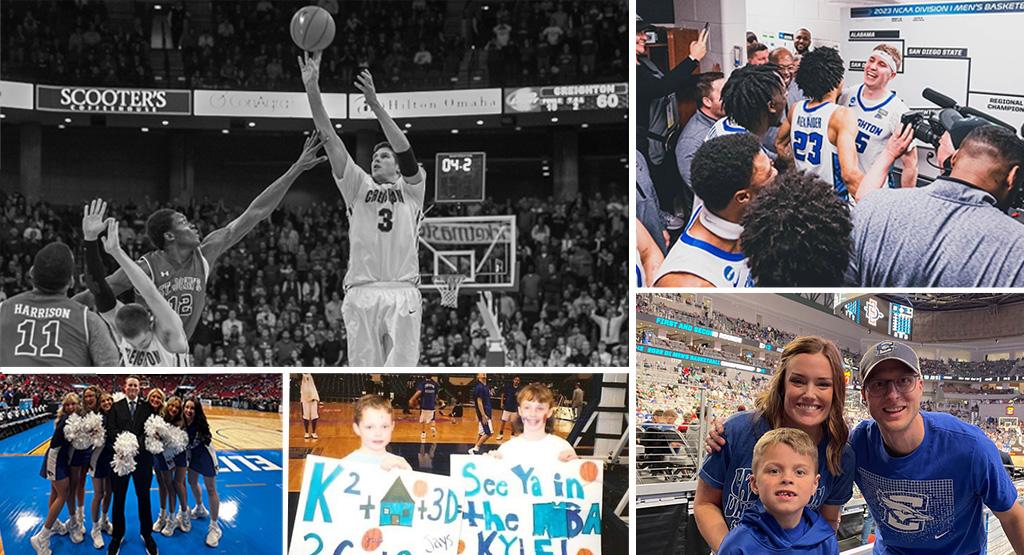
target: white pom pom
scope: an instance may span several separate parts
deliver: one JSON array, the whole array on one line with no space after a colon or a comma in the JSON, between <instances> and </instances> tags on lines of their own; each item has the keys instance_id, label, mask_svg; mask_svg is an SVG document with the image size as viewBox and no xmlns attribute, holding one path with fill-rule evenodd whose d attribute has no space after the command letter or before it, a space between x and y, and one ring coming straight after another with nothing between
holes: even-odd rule
<instances>
[{"instance_id":1,"label":"white pom pom","mask_svg":"<svg viewBox=\"0 0 1024 555\"><path fill-rule=\"evenodd\" d=\"M82 432L89 440L89 447L96 449L100 449L104 446L105 440L105 429L103 425L103 417L99 413L89 412L82 419Z\"/></svg>"},{"instance_id":2,"label":"white pom pom","mask_svg":"<svg viewBox=\"0 0 1024 555\"><path fill-rule=\"evenodd\" d=\"M135 458L138 452L139 446L136 436L132 432L125 431L118 434L113 445L114 455L111 465L114 471L120 476L125 476L134 472L136 465Z\"/></svg>"},{"instance_id":3,"label":"white pom pom","mask_svg":"<svg viewBox=\"0 0 1024 555\"><path fill-rule=\"evenodd\" d=\"M68 418L65 424L64 433L66 438L76 450L83 450L92 446L92 439L88 434L85 425L84 419L78 414L71 414Z\"/></svg>"},{"instance_id":4,"label":"white pom pom","mask_svg":"<svg viewBox=\"0 0 1024 555\"><path fill-rule=\"evenodd\" d=\"M113 393L112 398L114 403L116 403L123 399L127 398L126 397L125 393L118 391L120 392L117 392Z\"/></svg>"},{"instance_id":5,"label":"white pom pom","mask_svg":"<svg viewBox=\"0 0 1024 555\"><path fill-rule=\"evenodd\" d=\"M187 446L188 438L186 431L184 429L168 425L167 430L168 434L165 440L165 445L164 456L172 458L184 451Z\"/></svg>"},{"instance_id":6,"label":"white pom pom","mask_svg":"<svg viewBox=\"0 0 1024 555\"><path fill-rule=\"evenodd\" d=\"M165 420L157 415L151 415L146 421L144 425L146 450L154 454L160 454L165 450L164 439L167 425Z\"/></svg>"}]
</instances>

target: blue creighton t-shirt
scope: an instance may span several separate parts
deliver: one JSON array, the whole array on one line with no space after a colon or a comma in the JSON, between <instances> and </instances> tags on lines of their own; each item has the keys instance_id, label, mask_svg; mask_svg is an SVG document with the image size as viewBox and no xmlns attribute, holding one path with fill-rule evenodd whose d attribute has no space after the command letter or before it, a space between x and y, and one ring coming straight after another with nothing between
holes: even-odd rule
<instances>
[{"instance_id":1,"label":"blue creighton t-shirt","mask_svg":"<svg viewBox=\"0 0 1024 555\"><path fill-rule=\"evenodd\" d=\"M754 411L745 411L733 415L724 423L724 436L727 442L720 452L714 453L705 460L700 471L700 478L710 485L722 490L723 515L728 526L731 530L740 520L744 512L751 508L759 499L750 489L749 481L754 446L764 433L771 429L769 423ZM834 476L829 472L827 462L828 435L827 430L818 446L819 469L820 479L818 488L812 496L807 506L816 510L822 505L842 505L851 499L855 461L850 445L844 446L840 476Z\"/></svg>"},{"instance_id":2,"label":"blue creighton t-shirt","mask_svg":"<svg viewBox=\"0 0 1024 555\"><path fill-rule=\"evenodd\" d=\"M983 552L986 545L982 503L995 512L1008 511L1017 500L1017 492L1003 465L996 447L979 428L965 423L948 414L921 411L925 430L923 442L914 452L902 457L890 456L884 446L878 426L873 420L864 421L852 432L850 440L857 460L856 482L870 508L877 526L874 554L918 554L933 553L966 554Z\"/></svg>"}]
</instances>

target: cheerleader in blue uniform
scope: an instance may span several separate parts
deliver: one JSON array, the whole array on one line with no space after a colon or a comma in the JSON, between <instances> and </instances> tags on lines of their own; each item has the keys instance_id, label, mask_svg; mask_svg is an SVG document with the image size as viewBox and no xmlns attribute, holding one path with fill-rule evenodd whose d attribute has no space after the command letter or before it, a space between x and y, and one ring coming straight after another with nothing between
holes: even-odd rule
<instances>
[{"instance_id":1,"label":"cheerleader in blue uniform","mask_svg":"<svg viewBox=\"0 0 1024 555\"><path fill-rule=\"evenodd\" d=\"M188 460L188 450L186 449L169 460L162 454L155 455L155 469L157 473L157 479L161 489L167 491L166 509L167 520L161 532L166 537L172 536L175 530L179 528L184 532L188 532L191 527L187 501L185 482ZM160 416L171 425L184 429L185 425L181 398L173 395L166 403L161 411ZM181 504L176 516L174 514L176 500ZM161 512L165 511L162 505Z\"/></svg>"},{"instance_id":2,"label":"cheerleader in blue uniform","mask_svg":"<svg viewBox=\"0 0 1024 555\"><path fill-rule=\"evenodd\" d=\"M196 506L192 512L192 518L202 518L208 514L202 503L202 496L197 477L202 474L210 504L209 515L211 520L205 542L210 547L217 547L222 534L218 521L219 511L219 497L216 487L217 462L216 453L212 444L212 434L200 401L194 397L188 397L184 403L184 412L186 428L189 440L188 480L196 501Z\"/></svg>"},{"instance_id":3,"label":"cheerleader in blue uniform","mask_svg":"<svg viewBox=\"0 0 1024 555\"><path fill-rule=\"evenodd\" d=\"M93 481L93 500L91 506L91 517L93 524L90 536L96 549L101 549L105 546L101 533L112 534L112 524L107 516L112 497L112 490L110 477L112 470L113 449L111 444L105 444L102 449L93 449L90 465ZM98 409L103 418L104 429L109 430L109 414L114 402L112 395L99 389L99 398Z\"/></svg>"},{"instance_id":4,"label":"cheerleader in blue uniform","mask_svg":"<svg viewBox=\"0 0 1024 555\"><path fill-rule=\"evenodd\" d=\"M55 429L46 452L40 474L51 482L51 493L48 505L48 513L41 530L30 538L30 542L37 555L51 555L50 539L54 532L54 526L61 511L66 502L71 500L72 492L70 481L70 457L72 448L64 433L68 417L79 410L79 396L74 393L69 393L64 396ZM69 503L69 512L74 510L74 503ZM75 522L73 512L71 512L71 523Z\"/></svg>"},{"instance_id":5,"label":"cheerleader in blue uniform","mask_svg":"<svg viewBox=\"0 0 1024 555\"><path fill-rule=\"evenodd\" d=\"M90 447L82 450L73 449L70 463L72 491L72 501L76 506L75 515L77 519L69 522L67 526L70 532L72 527L77 527L78 531L75 536L80 535L84 536L86 532L84 521L85 486L92 456L93 449ZM81 403L78 414L83 417L88 413L98 411L99 389L96 385L90 385L82 392Z\"/></svg>"},{"instance_id":6,"label":"cheerleader in blue uniform","mask_svg":"<svg viewBox=\"0 0 1024 555\"><path fill-rule=\"evenodd\" d=\"M159 515L153 525L153 532L162 533L169 521L173 519L173 511L169 513L164 509L167 504L168 491L163 481L161 480L160 471L157 465L162 462L166 468L166 462L160 460L164 458L159 454L153 455L155 464L153 469L158 486L159 502L159 506L160 510ZM146 396L146 400L151 407L154 415L160 415L164 409L165 393L160 389L155 387L150 389Z\"/></svg>"}]
</instances>

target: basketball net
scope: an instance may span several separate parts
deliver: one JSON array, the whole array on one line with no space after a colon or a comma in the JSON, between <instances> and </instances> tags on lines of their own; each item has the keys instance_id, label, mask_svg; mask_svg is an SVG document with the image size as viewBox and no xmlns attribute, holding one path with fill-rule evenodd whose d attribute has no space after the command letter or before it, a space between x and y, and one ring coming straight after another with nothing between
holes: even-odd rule
<instances>
[{"instance_id":1,"label":"basketball net","mask_svg":"<svg viewBox=\"0 0 1024 555\"><path fill-rule=\"evenodd\" d=\"M443 274L435 276L433 282L436 285L441 296L441 300L440 304L445 307L454 308L458 308L458 294L461 286L468 276L464 274Z\"/></svg>"}]
</instances>

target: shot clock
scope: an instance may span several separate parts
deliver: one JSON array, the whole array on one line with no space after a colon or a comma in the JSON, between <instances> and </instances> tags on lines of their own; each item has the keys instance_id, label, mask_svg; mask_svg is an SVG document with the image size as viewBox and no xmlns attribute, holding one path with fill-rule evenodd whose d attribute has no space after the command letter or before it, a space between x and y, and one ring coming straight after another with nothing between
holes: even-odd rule
<instances>
[{"instance_id":1,"label":"shot clock","mask_svg":"<svg viewBox=\"0 0 1024 555\"><path fill-rule=\"evenodd\" d=\"M435 159L435 203L480 202L484 200L486 164L486 152L455 152L453 153L437 153Z\"/></svg>"}]
</instances>

